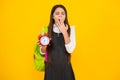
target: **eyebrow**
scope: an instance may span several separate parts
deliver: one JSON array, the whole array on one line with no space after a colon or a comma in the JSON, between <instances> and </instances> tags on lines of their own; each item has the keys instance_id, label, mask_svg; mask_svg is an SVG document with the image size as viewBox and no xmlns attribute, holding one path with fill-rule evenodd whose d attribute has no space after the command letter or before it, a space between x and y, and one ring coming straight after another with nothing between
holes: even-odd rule
<instances>
[{"instance_id":1,"label":"eyebrow","mask_svg":"<svg viewBox=\"0 0 120 80\"><path fill-rule=\"evenodd\" d=\"M58 12L60 11L54 13L66 13L62 11L63 12Z\"/></svg>"}]
</instances>

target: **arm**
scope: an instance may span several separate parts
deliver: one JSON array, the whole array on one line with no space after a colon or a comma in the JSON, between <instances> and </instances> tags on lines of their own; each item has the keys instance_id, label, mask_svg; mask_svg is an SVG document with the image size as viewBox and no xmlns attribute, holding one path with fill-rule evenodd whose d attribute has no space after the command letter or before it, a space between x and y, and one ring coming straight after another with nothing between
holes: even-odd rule
<instances>
[{"instance_id":1,"label":"arm","mask_svg":"<svg viewBox=\"0 0 120 80\"><path fill-rule=\"evenodd\" d=\"M70 42L67 44L65 44L66 49L68 53L72 53L74 51L76 44L75 31L75 27L70 27L71 29L70 38Z\"/></svg>"},{"instance_id":2,"label":"arm","mask_svg":"<svg viewBox=\"0 0 120 80\"><path fill-rule=\"evenodd\" d=\"M60 22L61 21L57 21L56 25L57 25L59 29L62 33L65 41L65 45L66 49L68 52L68 53L72 53L76 45L75 36L75 34L74 27L70 27L71 29L70 37L69 37L67 32L68 28L68 27L67 23L65 26L65 24Z\"/></svg>"},{"instance_id":3,"label":"arm","mask_svg":"<svg viewBox=\"0 0 120 80\"><path fill-rule=\"evenodd\" d=\"M65 45L66 44L70 43L70 38L67 32L68 31L64 32L63 31L63 36L65 41Z\"/></svg>"}]
</instances>

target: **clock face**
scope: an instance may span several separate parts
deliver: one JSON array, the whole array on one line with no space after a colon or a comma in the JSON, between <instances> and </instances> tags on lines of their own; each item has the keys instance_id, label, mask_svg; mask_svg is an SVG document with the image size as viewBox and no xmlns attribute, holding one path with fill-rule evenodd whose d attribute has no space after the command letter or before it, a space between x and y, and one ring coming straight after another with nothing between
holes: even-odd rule
<instances>
[{"instance_id":1,"label":"clock face","mask_svg":"<svg viewBox=\"0 0 120 80\"><path fill-rule=\"evenodd\" d=\"M40 43L43 45L48 45L50 40L49 41L49 37L45 36L42 36L40 39Z\"/></svg>"}]
</instances>

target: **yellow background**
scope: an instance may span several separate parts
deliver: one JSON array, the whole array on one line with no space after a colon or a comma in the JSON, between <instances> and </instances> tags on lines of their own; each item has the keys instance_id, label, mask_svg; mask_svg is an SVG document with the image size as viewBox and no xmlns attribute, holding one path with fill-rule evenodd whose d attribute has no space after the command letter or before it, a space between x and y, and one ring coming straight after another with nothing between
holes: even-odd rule
<instances>
[{"instance_id":1,"label":"yellow background","mask_svg":"<svg viewBox=\"0 0 120 80\"><path fill-rule=\"evenodd\" d=\"M76 32L76 41L77 43L75 51L72 54L72 64L74 71L76 79L77 80L120 80L120 1L118 0L0 0L0 80L43 80L44 76L44 72L39 72L35 70L34 71L33 62L33 47L37 40L38 34L40 33L43 26L47 26L49 22L49 17L51 8L56 4L62 3L67 9L70 24L75 26Z\"/></svg>"}]
</instances>

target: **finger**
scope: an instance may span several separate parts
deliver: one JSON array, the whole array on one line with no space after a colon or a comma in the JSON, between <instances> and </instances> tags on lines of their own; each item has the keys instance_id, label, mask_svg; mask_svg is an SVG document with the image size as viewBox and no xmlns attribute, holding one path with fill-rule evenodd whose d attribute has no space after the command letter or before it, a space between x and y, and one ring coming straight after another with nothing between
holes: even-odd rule
<instances>
[{"instance_id":1,"label":"finger","mask_svg":"<svg viewBox=\"0 0 120 80\"><path fill-rule=\"evenodd\" d=\"M44 48L48 47L45 45L46 46L41 46Z\"/></svg>"},{"instance_id":2,"label":"finger","mask_svg":"<svg viewBox=\"0 0 120 80\"><path fill-rule=\"evenodd\" d=\"M61 24L61 20L59 19L58 18L57 22L60 27Z\"/></svg>"},{"instance_id":3,"label":"finger","mask_svg":"<svg viewBox=\"0 0 120 80\"><path fill-rule=\"evenodd\" d=\"M52 38L49 39L52 40Z\"/></svg>"},{"instance_id":4,"label":"finger","mask_svg":"<svg viewBox=\"0 0 120 80\"><path fill-rule=\"evenodd\" d=\"M66 28L68 28L68 25L66 23Z\"/></svg>"},{"instance_id":5,"label":"finger","mask_svg":"<svg viewBox=\"0 0 120 80\"><path fill-rule=\"evenodd\" d=\"M61 25L60 20L59 18L58 21L58 25Z\"/></svg>"},{"instance_id":6,"label":"finger","mask_svg":"<svg viewBox=\"0 0 120 80\"><path fill-rule=\"evenodd\" d=\"M57 23L56 24L59 29L59 27L60 25Z\"/></svg>"},{"instance_id":7,"label":"finger","mask_svg":"<svg viewBox=\"0 0 120 80\"><path fill-rule=\"evenodd\" d=\"M66 23L66 29L68 29L68 25Z\"/></svg>"},{"instance_id":8,"label":"finger","mask_svg":"<svg viewBox=\"0 0 120 80\"><path fill-rule=\"evenodd\" d=\"M60 24L63 24L62 19L60 19Z\"/></svg>"},{"instance_id":9,"label":"finger","mask_svg":"<svg viewBox=\"0 0 120 80\"><path fill-rule=\"evenodd\" d=\"M65 24L64 23L60 24L65 27Z\"/></svg>"}]
</instances>

